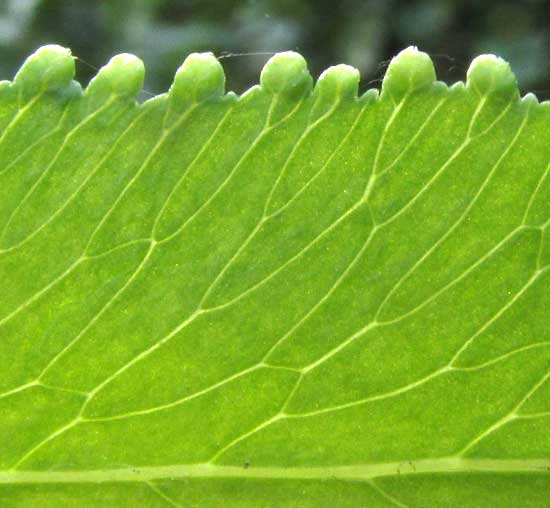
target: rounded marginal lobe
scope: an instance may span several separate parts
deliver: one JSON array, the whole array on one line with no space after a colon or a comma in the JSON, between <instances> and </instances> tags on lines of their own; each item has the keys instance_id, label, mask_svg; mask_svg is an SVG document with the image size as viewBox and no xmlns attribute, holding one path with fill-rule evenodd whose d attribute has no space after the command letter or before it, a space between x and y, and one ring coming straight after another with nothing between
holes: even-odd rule
<instances>
[{"instance_id":1,"label":"rounded marginal lobe","mask_svg":"<svg viewBox=\"0 0 550 508\"><path fill-rule=\"evenodd\" d=\"M263 89L272 94L279 94L298 99L302 97L311 91L313 81L304 58L296 52L289 51L287 52L278 53L269 59L262 70L260 77L260 84Z\"/></svg>"},{"instance_id":2,"label":"rounded marginal lobe","mask_svg":"<svg viewBox=\"0 0 550 508\"><path fill-rule=\"evenodd\" d=\"M69 49L56 45L47 45L38 49L35 53L28 57L14 78L14 84L23 88L23 97L28 98L41 92L48 91L62 91L69 88L75 73L75 67L74 60Z\"/></svg>"},{"instance_id":3,"label":"rounded marginal lobe","mask_svg":"<svg viewBox=\"0 0 550 508\"><path fill-rule=\"evenodd\" d=\"M142 61L134 55L128 54L120 54L112 58L105 66L100 69L98 73L91 81L86 90L86 95L101 98L105 98L112 95L135 98L142 88L145 72L144 65Z\"/></svg>"},{"instance_id":4,"label":"rounded marginal lobe","mask_svg":"<svg viewBox=\"0 0 550 508\"><path fill-rule=\"evenodd\" d=\"M351 66L342 64L342 65L333 66L325 70L318 79L313 92L316 98L314 106L311 113L311 120L316 119L329 112L337 102L356 99L358 94L358 86L360 78L359 71Z\"/></svg>"},{"instance_id":5,"label":"rounded marginal lobe","mask_svg":"<svg viewBox=\"0 0 550 508\"><path fill-rule=\"evenodd\" d=\"M516 78L507 62L500 58L494 55L482 55L475 58L471 63L467 73L467 87L474 90L477 94L484 95L493 94L505 96L507 97L513 95L519 96L518 88Z\"/></svg>"},{"instance_id":6,"label":"rounded marginal lobe","mask_svg":"<svg viewBox=\"0 0 550 508\"><path fill-rule=\"evenodd\" d=\"M397 102L401 100L406 94L423 87L430 85L435 82L436 76L434 66L430 57L425 53L420 51L414 47L409 47L401 52L392 59L384 77L382 85L382 96L389 95Z\"/></svg>"},{"instance_id":7,"label":"rounded marginal lobe","mask_svg":"<svg viewBox=\"0 0 550 508\"><path fill-rule=\"evenodd\" d=\"M185 60L177 71L172 85L169 92L171 104L179 109L181 106L185 107L192 103L196 103L209 99L223 96L225 89L225 75L222 66L212 53L192 53Z\"/></svg>"},{"instance_id":8,"label":"rounded marginal lobe","mask_svg":"<svg viewBox=\"0 0 550 508\"><path fill-rule=\"evenodd\" d=\"M319 95L327 97L350 98L356 98L358 93L358 86L360 78L359 72L355 67L343 64L330 67L323 72L320 76L314 89Z\"/></svg>"}]
</instances>

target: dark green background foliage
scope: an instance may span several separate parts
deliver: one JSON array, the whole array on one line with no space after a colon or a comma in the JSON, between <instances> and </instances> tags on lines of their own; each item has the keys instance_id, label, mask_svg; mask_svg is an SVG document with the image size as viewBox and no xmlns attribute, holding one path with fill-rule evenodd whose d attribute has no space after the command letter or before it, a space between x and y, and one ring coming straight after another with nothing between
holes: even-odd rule
<instances>
[{"instance_id":1,"label":"dark green background foliage","mask_svg":"<svg viewBox=\"0 0 550 508\"><path fill-rule=\"evenodd\" d=\"M522 92L535 91L541 100L550 98L550 30L547 22L548 0L532 0L501 2L488 1L402 0L350 0L338 2L331 0L136 0L91 1L87 0L0 0L0 74L4 79L11 78L23 59L39 45L55 42L72 48L74 54L90 64L79 63L76 78L85 83L96 72L90 65L101 67L114 53L131 52L143 59L148 71L145 88L155 94L166 91L177 68L187 54L194 51L213 51L217 53L268 52L292 49L301 52L307 59L314 76L330 65L345 62L358 68L362 75L362 89L378 85L388 59L404 47L414 44L431 54L436 64L439 78L449 82L463 79L470 60L479 53L495 53L510 62L518 78ZM240 92L258 81L258 74L268 55L257 55L223 59L229 81L229 88Z\"/></svg>"}]
</instances>

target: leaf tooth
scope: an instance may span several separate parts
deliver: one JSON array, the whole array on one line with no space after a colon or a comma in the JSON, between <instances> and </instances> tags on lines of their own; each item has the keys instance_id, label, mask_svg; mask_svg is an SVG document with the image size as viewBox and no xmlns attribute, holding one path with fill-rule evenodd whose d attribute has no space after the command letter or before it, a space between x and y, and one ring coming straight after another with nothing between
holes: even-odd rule
<instances>
[{"instance_id":1,"label":"leaf tooth","mask_svg":"<svg viewBox=\"0 0 550 508\"><path fill-rule=\"evenodd\" d=\"M522 97L521 102L526 105L530 105L532 106L539 105L540 103L536 95L530 92L529 93Z\"/></svg>"},{"instance_id":2,"label":"leaf tooth","mask_svg":"<svg viewBox=\"0 0 550 508\"><path fill-rule=\"evenodd\" d=\"M263 68L260 77L260 83L262 88L268 92L274 94L281 94L293 98L299 99L311 92L313 81L308 69L305 59L299 54L292 51L278 53L270 58Z\"/></svg>"},{"instance_id":3,"label":"leaf tooth","mask_svg":"<svg viewBox=\"0 0 550 508\"><path fill-rule=\"evenodd\" d=\"M185 60L177 71L172 85L169 91L170 100L172 106L178 109L187 107L191 103L198 103L207 100L223 96L225 92L225 73L220 63L212 53L192 53Z\"/></svg>"},{"instance_id":4,"label":"leaf tooth","mask_svg":"<svg viewBox=\"0 0 550 508\"><path fill-rule=\"evenodd\" d=\"M346 101L356 100L358 95L358 88L360 77L358 70L348 65L342 64L330 67L323 72L316 83L313 94L315 97L315 103L312 109L310 117L311 122L326 114L339 103Z\"/></svg>"},{"instance_id":5,"label":"leaf tooth","mask_svg":"<svg viewBox=\"0 0 550 508\"><path fill-rule=\"evenodd\" d=\"M482 96L491 94L500 95L508 97L512 95L519 97L519 92L516 78L509 65L506 61L501 58L491 54L477 56L471 63L467 72L467 87Z\"/></svg>"},{"instance_id":6,"label":"leaf tooth","mask_svg":"<svg viewBox=\"0 0 550 508\"><path fill-rule=\"evenodd\" d=\"M412 46L402 51L392 59L384 77L382 85L382 96L389 95L397 102L401 100L405 95L423 87L433 84L436 80L436 76L434 66L432 61L428 54L420 51L415 47Z\"/></svg>"},{"instance_id":7,"label":"leaf tooth","mask_svg":"<svg viewBox=\"0 0 550 508\"><path fill-rule=\"evenodd\" d=\"M327 68L320 76L315 87L315 92L321 97L326 97L332 99L341 98L352 99L357 98L360 75L357 69L349 65L341 64Z\"/></svg>"},{"instance_id":8,"label":"leaf tooth","mask_svg":"<svg viewBox=\"0 0 550 508\"><path fill-rule=\"evenodd\" d=\"M14 84L23 89L23 95L27 97L35 95L45 91L62 91L70 88L71 83L75 73L75 67L74 60L69 49L56 45L46 45L41 47L34 53L26 59L21 68L16 75L14 79Z\"/></svg>"},{"instance_id":9,"label":"leaf tooth","mask_svg":"<svg viewBox=\"0 0 550 508\"><path fill-rule=\"evenodd\" d=\"M143 62L137 57L131 54L122 54L112 57L109 62L103 67L99 71L89 84L85 92L87 96L95 98L106 98L113 95L135 98L142 88L145 71Z\"/></svg>"}]
</instances>

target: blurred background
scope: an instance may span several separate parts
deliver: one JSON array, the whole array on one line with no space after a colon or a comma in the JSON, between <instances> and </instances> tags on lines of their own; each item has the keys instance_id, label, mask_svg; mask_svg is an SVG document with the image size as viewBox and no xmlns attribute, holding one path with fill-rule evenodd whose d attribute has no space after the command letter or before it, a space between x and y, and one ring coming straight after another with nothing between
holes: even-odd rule
<instances>
[{"instance_id":1,"label":"blurred background","mask_svg":"<svg viewBox=\"0 0 550 508\"><path fill-rule=\"evenodd\" d=\"M85 84L112 55L122 52L134 53L144 60L147 70L145 89L155 95L167 90L176 69L188 53L196 51L212 51L221 58L228 78L228 88L240 93L257 82L259 73L269 54L237 55L243 53L268 53L292 49L306 56L314 78L332 64L347 63L359 68L362 76L361 90L378 86L389 59L401 49L413 44L432 55L440 79L449 83L464 79L470 59L481 53L495 53L510 62L523 92L534 91L540 99L550 99L550 0L499 1L401 0L346 0L339 2L327 0L114 0L110 1L44 0L0 0L0 79L11 79L25 57L42 44L53 42L70 47L77 58L77 79Z\"/></svg>"}]
</instances>

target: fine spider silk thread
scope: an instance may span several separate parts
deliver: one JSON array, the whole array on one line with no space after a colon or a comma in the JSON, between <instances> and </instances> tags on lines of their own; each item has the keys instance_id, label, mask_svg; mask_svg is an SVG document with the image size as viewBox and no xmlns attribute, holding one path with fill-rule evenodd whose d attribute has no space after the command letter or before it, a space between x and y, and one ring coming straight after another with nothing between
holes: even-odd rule
<instances>
[{"instance_id":1,"label":"fine spider silk thread","mask_svg":"<svg viewBox=\"0 0 550 508\"><path fill-rule=\"evenodd\" d=\"M99 72L100 68L88 62L79 56L73 55L75 60L82 63L83 64L96 72L96 73ZM141 92L151 97L155 97L157 95L152 92L148 90L142 88Z\"/></svg>"},{"instance_id":2,"label":"fine spider silk thread","mask_svg":"<svg viewBox=\"0 0 550 508\"><path fill-rule=\"evenodd\" d=\"M219 55L215 55L218 60L236 57L259 56L273 56L280 51L272 51L250 52L241 52L235 53L222 51Z\"/></svg>"}]
</instances>

